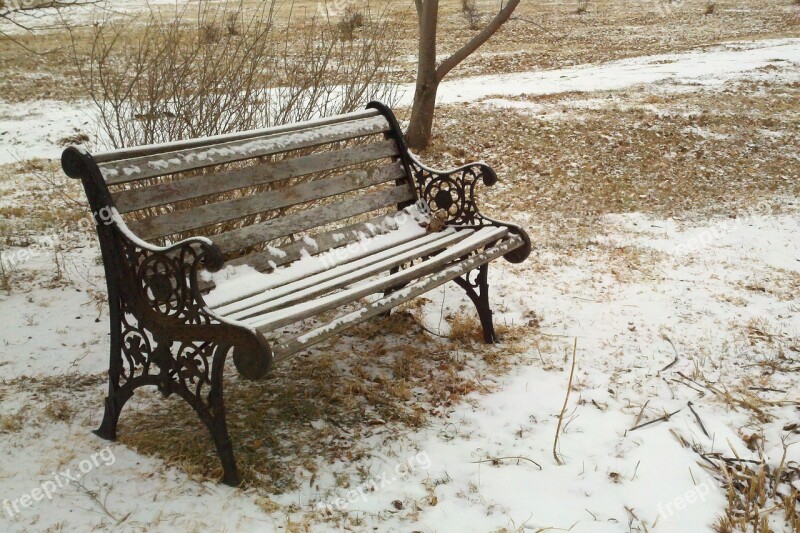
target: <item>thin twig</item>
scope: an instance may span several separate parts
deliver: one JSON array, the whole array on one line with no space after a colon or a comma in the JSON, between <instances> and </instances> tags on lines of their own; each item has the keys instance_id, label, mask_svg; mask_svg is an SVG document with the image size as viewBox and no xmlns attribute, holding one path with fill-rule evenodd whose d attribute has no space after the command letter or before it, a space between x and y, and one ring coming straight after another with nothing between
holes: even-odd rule
<instances>
[{"instance_id":1,"label":"thin twig","mask_svg":"<svg viewBox=\"0 0 800 533\"><path fill-rule=\"evenodd\" d=\"M559 415L556 433L555 434L553 448L553 455L558 465L563 465L563 463L557 452L558 440L564 415L566 411L567 406L573 380L576 361L577 336L574 341L573 349L572 362L570 374L566 393L562 409Z\"/></svg>"},{"instance_id":2,"label":"thin twig","mask_svg":"<svg viewBox=\"0 0 800 533\"><path fill-rule=\"evenodd\" d=\"M692 384L688 383L679 379L671 378L671 381L673 381L679 384L681 384L699 393L704 396L706 391L702 389L695 388Z\"/></svg>"},{"instance_id":3,"label":"thin twig","mask_svg":"<svg viewBox=\"0 0 800 533\"><path fill-rule=\"evenodd\" d=\"M537 466L541 471L542 469L541 465L537 462L529 458L522 456L511 456L507 457L492 457L485 459L471 462L476 464L481 463L485 463L489 462L494 463L504 460L522 460L527 461Z\"/></svg>"},{"instance_id":4,"label":"thin twig","mask_svg":"<svg viewBox=\"0 0 800 533\"><path fill-rule=\"evenodd\" d=\"M677 363L679 358L677 350L674 345L672 341L666 335L662 334L662 338L666 340L671 346L675 354L675 357L673 361L664 367L659 371L659 374L667 370Z\"/></svg>"},{"instance_id":5,"label":"thin twig","mask_svg":"<svg viewBox=\"0 0 800 533\"><path fill-rule=\"evenodd\" d=\"M671 413L666 413L661 417L658 418L633 427L627 431L633 431L650 425L659 422L663 421L667 421L674 415L681 411L683 409L679 409Z\"/></svg>"},{"instance_id":6,"label":"thin twig","mask_svg":"<svg viewBox=\"0 0 800 533\"><path fill-rule=\"evenodd\" d=\"M114 521L116 525L119 525L129 517L131 513L127 514L121 518L118 518L109 511L105 504L105 502L101 502L96 491L92 491L85 486L82 480L80 480L75 483L79 487L89 496L106 515Z\"/></svg>"},{"instance_id":7,"label":"thin twig","mask_svg":"<svg viewBox=\"0 0 800 533\"><path fill-rule=\"evenodd\" d=\"M648 399L642 406L635 420L634 425L638 425L640 421L648 404L649 404L650 400Z\"/></svg>"},{"instance_id":8,"label":"thin twig","mask_svg":"<svg viewBox=\"0 0 800 533\"><path fill-rule=\"evenodd\" d=\"M697 412L694 410L693 405L691 401L688 401L688 406L692 413L695 417L698 423L706 437L710 438L710 436L700 418Z\"/></svg>"},{"instance_id":9,"label":"thin twig","mask_svg":"<svg viewBox=\"0 0 800 533\"><path fill-rule=\"evenodd\" d=\"M783 390L765 387L750 386L747 390L752 390L766 392L786 393L787 391Z\"/></svg>"},{"instance_id":10,"label":"thin twig","mask_svg":"<svg viewBox=\"0 0 800 533\"><path fill-rule=\"evenodd\" d=\"M448 336L438 333L435 332L431 330L426 327L420 322L418 322L418 326L425 331L430 334L441 338L449 338Z\"/></svg>"}]
</instances>

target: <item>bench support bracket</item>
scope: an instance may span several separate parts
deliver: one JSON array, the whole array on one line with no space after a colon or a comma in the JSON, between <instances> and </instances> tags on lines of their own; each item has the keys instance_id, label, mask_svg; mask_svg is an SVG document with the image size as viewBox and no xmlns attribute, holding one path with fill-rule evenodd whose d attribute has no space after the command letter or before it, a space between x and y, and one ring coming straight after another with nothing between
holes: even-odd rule
<instances>
[{"instance_id":1,"label":"bench support bracket","mask_svg":"<svg viewBox=\"0 0 800 533\"><path fill-rule=\"evenodd\" d=\"M226 359L232 348L230 344L205 341L183 342L174 342L161 336L157 336L139 325L130 323L126 314L121 314L118 326L112 328L112 335L109 376L109 391L105 401L105 410L102 422L95 434L107 440L116 440L117 425L122 409L137 388L145 386L156 386L165 398L175 394L182 398L191 406L212 436L223 470L223 483L237 487L241 482L237 469L231 440L228 432L223 397L223 370Z\"/></svg>"},{"instance_id":2,"label":"bench support bracket","mask_svg":"<svg viewBox=\"0 0 800 533\"><path fill-rule=\"evenodd\" d=\"M488 268L488 263L487 263L461 277L454 278L453 281L459 285L466 293L476 307L482 328L485 343L490 344L495 344L498 340L493 325L492 312L489 303ZM477 273L474 282L469 277Z\"/></svg>"}]
</instances>

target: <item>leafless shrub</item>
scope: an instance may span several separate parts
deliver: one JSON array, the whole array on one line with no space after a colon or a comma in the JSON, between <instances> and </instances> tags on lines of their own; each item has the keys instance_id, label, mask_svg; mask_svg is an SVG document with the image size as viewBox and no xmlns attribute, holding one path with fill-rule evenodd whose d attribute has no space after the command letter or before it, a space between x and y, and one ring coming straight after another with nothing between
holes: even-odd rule
<instances>
[{"instance_id":1,"label":"leafless shrub","mask_svg":"<svg viewBox=\"0 0 800 533\"><path fill-rule=\"evenodd\" d=\"M209 22L200 25L199 30L199 39L202 44L214 44L220 42L222 35L222 31L219 25Z\"/></svg>"},{"instance_id":2,"label":"leafless shrub","mask_svg":"<svg viewBox=\"0 0 800 533\"><path fill-rule=\"evenodd\" d=\"M575 11L575 13L579 15L587 13L589 0L579 0L578 6Z\"/></svg>"},{"instance_id":3,"label":"leafless shrub","mask_svg":"<svg viewBox=\"0 0 800 533\"><path fill-rule=\"evenodd\" d=\"M462 12L470 30L476 30L480 28L481 18L481 14L477 7L476 0L461 0Z\"/></svg>"},{"instance_id":4,"label":"leafless shrub","mask_svg":"<svg viewBox=\"0 0 800 533\"><path fill-rule=\"evenodd\" d=\"M711 15L715 13L716 7L716 3L712 2L707 2L704 9L704 14L707 15Z\"/></svg>"},{"instance_id":5,"label":"leafless shrub","mask_svg":"<svg viewBox=\"0 0 800 533\"><path fill-rule=\"evenodd\" d=\"M350 41L354 40L356 36L356 31L364 26L365 22L365 14L353 4L348 4L345 9L337 25L337 28L342 39Z\"/></svg>"},{"instance_id":6,"label":"leafless shrub","mask_svg":"<svg viewBox=\"0 0 800 533\"><path fill-rule=\"evenodd\" d=\"M226 16L225 24L228 35L232 36L236 36L240 35L238 24L240 14L238 10L231 13L227 13Z\"/></svg>"},{"instance_id":7,"label":"leafless shrub","mask_svg":"<svg viewBox=\"0 0 800 533\"><path fill-rule=\"evenodd\" d=\"M233 10L204 3L199 7L197 18L189 17L185 10L167 19L155 10L134 33L125 22L104 22L95 27L89 58L82 57L73 43L73 52L83 86L96 106L99 128L112 147L132 146L219 134L268 126L350 111L361 107L369 100L377 99L392 103L395 98L395 86L388 83L393 49L393 34L388 24L379 20L363 24L362 38L357 41L342 41L330 25L315 19L277 23L274 14L274 2L266 2L254 10L244 10L239 3ZM237 18L236 33L222 29L218 33L208 28L223 28L233 15Z\"/></svg>"}]
</instances>

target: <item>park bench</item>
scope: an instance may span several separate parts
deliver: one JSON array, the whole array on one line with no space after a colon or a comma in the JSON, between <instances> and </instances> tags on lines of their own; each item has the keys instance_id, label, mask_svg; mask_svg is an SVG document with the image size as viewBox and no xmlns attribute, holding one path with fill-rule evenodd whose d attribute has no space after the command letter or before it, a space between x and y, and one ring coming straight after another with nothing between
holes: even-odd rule
<instances>
[{"instance_id":1,"label":"park bench","mask_svg":"<svg viewBox=\"0 0 800 533\"><path fill-rule=\"evenodd\" d=\"M239 373L248 380L262 378L273 364L364 320L387 315L391 309L450 280L461 286L476 306L486 343L496 342L488 296L487 264L499 256L517 264L527 258L531 249L528 235L516 225L493 220L480 213L474 199L477 184L494 185L497 175L484 163L473 163L443 173L425 166L405 146L401 129L390 109L375 101L362 111L272 128L90 154L81 147L67 147L62 156L62 168L69 177L81 179L95 220L106 276L111 322L109 384L103 420L96 434L114 441L120 412L137 387L155 385L163 395L178 394L190 404L211 433L224 471L223 483L236 486L240 481L225 419L223 396L223 364L230 354Z\"/></svg>"}]
</instances>

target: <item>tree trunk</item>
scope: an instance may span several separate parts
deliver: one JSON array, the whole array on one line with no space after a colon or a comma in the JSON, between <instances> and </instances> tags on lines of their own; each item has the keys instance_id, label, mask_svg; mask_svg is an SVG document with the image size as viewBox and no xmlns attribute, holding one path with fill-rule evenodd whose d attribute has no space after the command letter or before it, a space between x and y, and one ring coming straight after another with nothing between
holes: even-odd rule
<instances>
[{"instance_id":1,"label":"tree trunk","mask_svg":"<svg viewBox=\"0 0 800 533\"><path fill-rule=\"evenodd\" d=\"M420 150L428 146L431 137L436 97L440 79L437 75L436 52L437 48L438 4L439 0L415 0L417 10L419 29L417 80L409 128L406 135L406 141L410 148Z\"/></svg>"},{"instance_id":2,"label":"tree trunk","mask_svg":"<svg viewBox=\"0 0 800 533\"><path fill-rule=\"evenodd\" d=\"M419 24L419 48L417 81L409 128L406 135L406 141L409 147L419 150L426 148L431 138L437 92L440 83L450 71L473 53L489 39L509 19L521 0L509 0L494 17L479 33L475 35L463 46L436 67L436 41L439 0L414 0Z\"/></svg>"},{"instance_id":3,"label":"tree trunk","mask_svg":"<svg viewBox=\"0 0 800 533\"><path fill-rule=\"evenodd\" d=\"M426 148L430 141L432 134L432 130L436 99L439 82L436 77L435 72L431 72L427 77L418 80L416 87L410 122L406 135L406 141L409 147L415 149L420 150Z\"/></svg>"}]
</instances>

